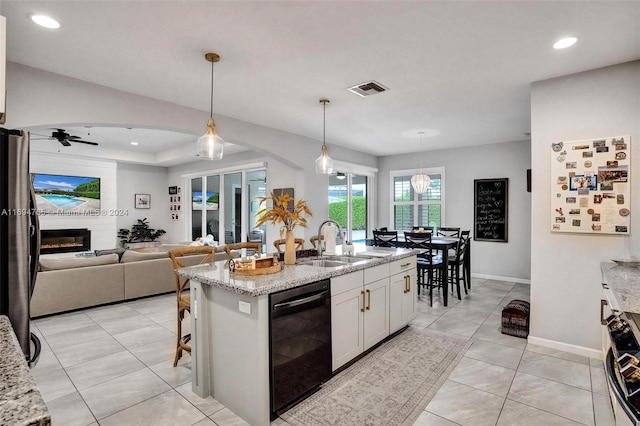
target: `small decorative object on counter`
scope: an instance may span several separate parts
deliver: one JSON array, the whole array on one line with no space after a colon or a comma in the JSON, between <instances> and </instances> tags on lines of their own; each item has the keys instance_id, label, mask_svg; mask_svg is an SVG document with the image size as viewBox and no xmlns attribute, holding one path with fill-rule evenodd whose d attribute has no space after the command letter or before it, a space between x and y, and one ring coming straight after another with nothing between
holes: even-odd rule
<instances>
[{"instance_id":1,"label":"small decorative object on counter","mask_svg":"<svg viewBox=\"0 0 640 426\"><path fill-rule=\"evenodd\" d=\"M250 275L259 275L275 273L281 271L281 264L272 256L263 257L243 260L237 259L233 259L229 260L229 270L231 274Z\"/></svg>"},{"instance_id":2,"label":"small decorative object on counter","mask_svg":"<svg viewBox=\"0 0 640 426\"><path fill-rule=\"evenodd\" d=\"M525 338L528 336L529 330L529 320L530 304L526 301L516 299L509 302L502 311L502 328L501 332L504 334Z\"/></svg>"},{"instance_id":3,"label":"small decorative object on counter","mask_svg":"<svg viewBox=\"0 0 640 426\"><path fill-rule=\"evenodd\" d=\"M281 239L285 233L286 235L285 255L284 260L286 265L290 265L295 264L295 252L293 230L296 226L307 227L307 222L305 215L309 216L313 215L305 200L301 199L294 203L294 197L283 191L280 195L276 196L271 190L269 197L260 197L260 203L263 207L255 214L258 218L255 227L257 228L268 222L274 225L281 224L280 233ZM274 203L272 209L267 209L266 206L268 198Z\"/></svg>"}]
</instances>

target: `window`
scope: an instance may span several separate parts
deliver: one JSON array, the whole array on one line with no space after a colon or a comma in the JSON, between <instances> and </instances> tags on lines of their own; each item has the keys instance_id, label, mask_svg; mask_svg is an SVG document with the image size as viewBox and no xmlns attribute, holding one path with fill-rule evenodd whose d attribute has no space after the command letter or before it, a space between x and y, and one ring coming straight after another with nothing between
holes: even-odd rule
<instances>
[{"instance_id":1,"label":"window","mask_svg":"<svg viewBox=\"0 0 640 426\"><path fill-rule=\"evenodd\" d=\"M423 170L431 179L430 186L426 193L422 194L415 193L410 182L411 176L418 171L395 171L391 173L391 207L392 205L391 216L393 220L393 229L400 231L410 230L416 227L440 227L444 225L444 168L431 168Z\"/></svg>"}]
</instances>

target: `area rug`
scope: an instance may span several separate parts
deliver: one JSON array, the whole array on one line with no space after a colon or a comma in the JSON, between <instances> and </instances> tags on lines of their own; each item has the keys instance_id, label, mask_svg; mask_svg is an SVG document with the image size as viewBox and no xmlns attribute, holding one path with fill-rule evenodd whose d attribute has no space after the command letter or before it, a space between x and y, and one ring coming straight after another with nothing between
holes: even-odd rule
<instances>
[{"instance_id":1,"label":"area rug","mask_svg":"<svg viewBox=\"0 0 640 426\"><path fill-rule=\"evenodd\" d=\"M286 422L295 426L343 425L412 425L430 401L471 344L469 339L447 335L435 331L419 330L410 327L403 332L374 350L369 354L326 382L320 390L280 416Z\"/></svg>"}]
</instances>

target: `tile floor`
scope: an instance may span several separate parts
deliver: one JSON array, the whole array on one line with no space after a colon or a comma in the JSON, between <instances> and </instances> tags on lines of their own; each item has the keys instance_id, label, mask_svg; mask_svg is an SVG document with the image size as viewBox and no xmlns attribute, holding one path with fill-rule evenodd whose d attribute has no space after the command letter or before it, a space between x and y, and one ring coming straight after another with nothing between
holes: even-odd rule
<instances>
[{"instance_id":1,"label":"tile floor","mask_svg":"<svg viewBox=\"0 0 640 426\"><path fill-rule=\"evenodd\" d=\"M211 396L203 400L191 392L190 356L185 354L176 368L172 368L175 323L174 295L165 295L121 304L84 310L33 321L32 331L40 337L43 346L40 360L32 372L50 409L54 425L186 425L239 425L247 424ZM512 299L529 299L528 285L473 279L471 293L460 301L450 297L450 306L442 307L437 296L433 307L429 307L428 297L421 296L418 303L418 316L410 325L472 338L473 344L415 423L420 426L471 425L606 425L614 424L601 361L527 344L526 340L504 335L499 332L501 308ZM279 419L273 425L284 426L285 422Z\"/></svg>"}]
</instances>

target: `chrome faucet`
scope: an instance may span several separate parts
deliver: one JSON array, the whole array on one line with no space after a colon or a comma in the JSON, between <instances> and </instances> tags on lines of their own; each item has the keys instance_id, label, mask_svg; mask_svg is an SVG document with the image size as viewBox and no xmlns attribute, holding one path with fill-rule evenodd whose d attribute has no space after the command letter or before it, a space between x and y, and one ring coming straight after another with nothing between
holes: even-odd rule
<instances>
[{"instance_id":1,"label":"chrome faucet","mask_svg":"<svg viewBox=\"0 0 640 426\"><path fill-rule=\"evenodd\" d=\"M338 227L338 231L341 238L344 243L345 239L345 236L341 228L340 224L336 221L332 219L327 219L321 223L318 229L318 244L317 253L320 258L322 255L322 237L321 233L323 226L329 223L333 223L334 224Z\"/></svg>"}]
</instances>

